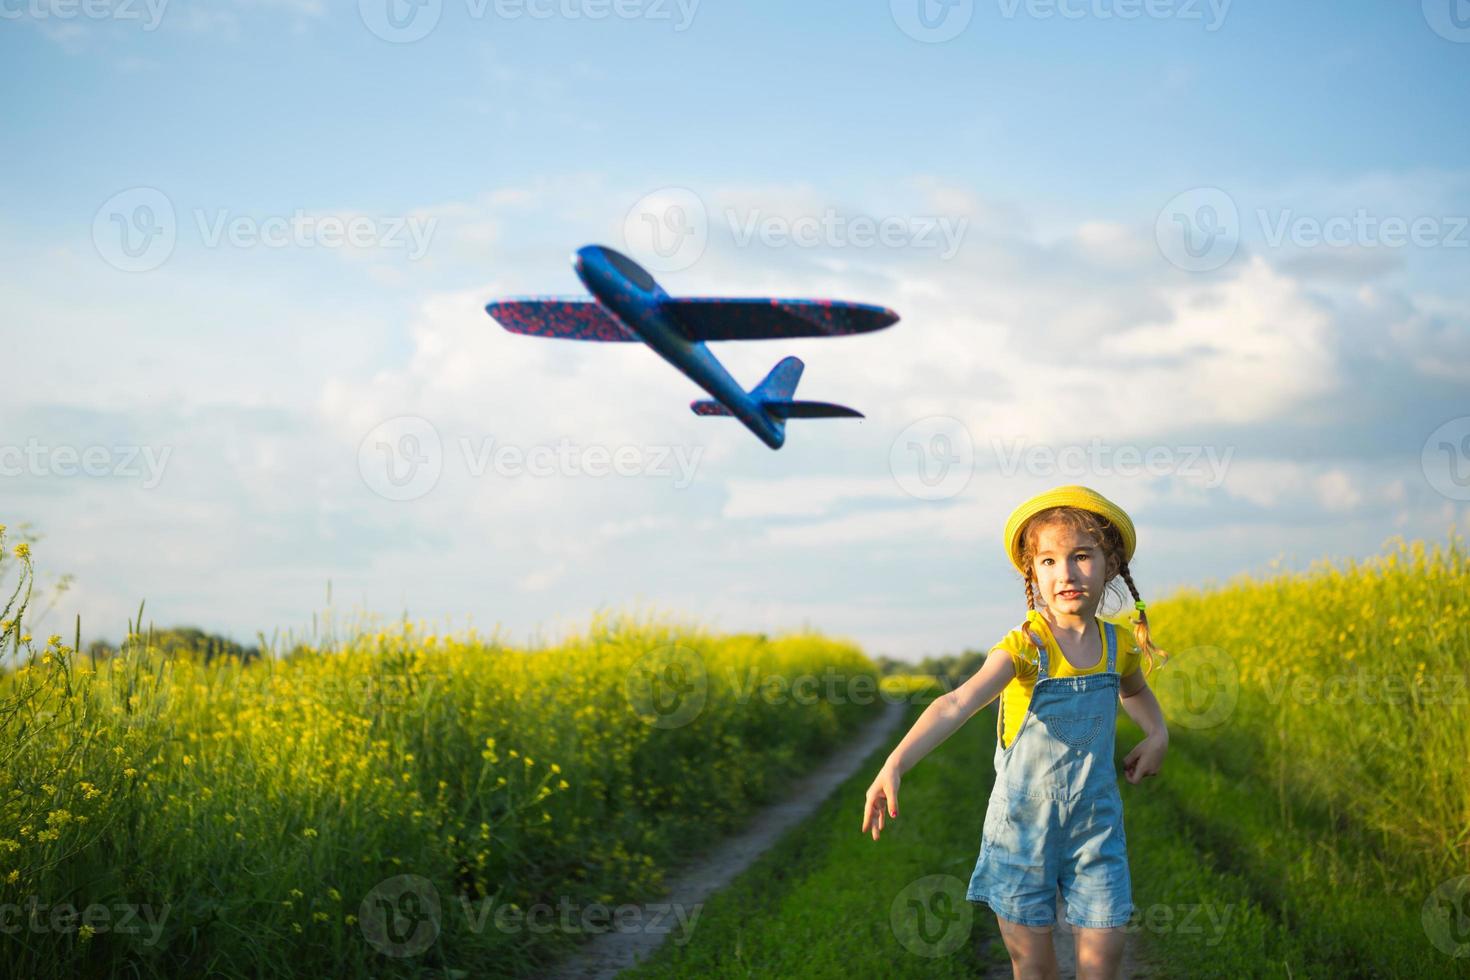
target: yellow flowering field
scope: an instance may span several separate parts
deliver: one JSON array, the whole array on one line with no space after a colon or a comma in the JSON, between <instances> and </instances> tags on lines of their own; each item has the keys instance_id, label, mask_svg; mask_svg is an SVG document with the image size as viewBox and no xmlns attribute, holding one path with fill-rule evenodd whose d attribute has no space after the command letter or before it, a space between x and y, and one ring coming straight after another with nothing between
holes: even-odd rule
<instances>
[{"instance_id":1,"label":"yellow flowering field","mask_svg":"<svg viewBox=\"0 0 1470 980\"><path fill-rule=\"evenodd\" d=\"M1218 774L1268 787L1277 798L1277 820L1284 826L1322 824L1334 846L1359 846L1393 868L1398 878L1427 883L1470 872L1470 571L1463 540L1452 532L1444 544L1390 538L1380 554L1363 560L1318 561L1305 571L1238 579L1218 588L1185 590L1149 606L1149 614L1173 659L1154 682L1171 729L1171 751L1191 752Z\"/></svg>"},{"instance_id":2,"label":"yellow flowering field","mask_svg":"<svg viewBox=\"0 0 1470 980\"><path fill-rule=\"evenodd\" d=\"M882 708L872 663L855 646L816 635L715 635L689 624L601 615L582 634L545 648L518 649L481 635L438 635L409 622L360 633L327 649L298 644L286 655L249 661L163 652L134 630L118 655L94 661L58 635L31 637L24 622L33 555L24 544L6 550L5 570L18 578L4 610L0 702L0 933L8 976L524 975L598 931L600 912L658 895L665 871L727 832ZM569 907L585 915L532 915Z\"/></svg>"}]
</instances>

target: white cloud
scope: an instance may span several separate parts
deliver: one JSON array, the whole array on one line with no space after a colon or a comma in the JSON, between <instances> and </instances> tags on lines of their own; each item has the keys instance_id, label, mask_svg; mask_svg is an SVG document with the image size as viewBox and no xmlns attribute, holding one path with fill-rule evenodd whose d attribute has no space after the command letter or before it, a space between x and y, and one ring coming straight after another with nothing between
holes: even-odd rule
<instances>
[{"instance_id":1,"label":"white cloud","mask_svg":"<svg viewBox=\"0 0 1470 980\"><path fill-rule=\"evenodd\" d=\"M800 516L813 517L825 515L835 505L845 500L880 499L906 499L892 477L860 478L832 475L761 480L729 479L726 484L730 495L721 515L727 518L756 518L786 516Z\"/></svg>"},{"instance_id":2,"label":"white cloud","mask_svg":"<svg viewBox=\"0 0 1470 980\"><path fill-rule=\"evenodd\" d=\"M1341 469L1335 468L1316 477L1313 482L1318 499L1329 511L1342 512L1353 510L1362 502L1363 497L1349 476Z\"/></svg>"},{"instance_id":3,"label":"white cloud","mask_svg":"<svg viewBox=\"0 0 1470 980\"><path fill-rule=\"evenodd\" d=\"M559 562L549 568L536 570L528 574L521 579L519 586L523 591L533 592L546 590L564 575L567 565L563 562Z\"/></svg>"}]
</instances>

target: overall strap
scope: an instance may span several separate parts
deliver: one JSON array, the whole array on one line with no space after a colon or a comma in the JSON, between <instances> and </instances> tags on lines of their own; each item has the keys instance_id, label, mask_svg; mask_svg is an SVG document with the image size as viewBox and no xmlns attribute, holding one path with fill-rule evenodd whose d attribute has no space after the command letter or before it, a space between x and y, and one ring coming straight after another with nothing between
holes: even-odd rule
<instances>
[{"instance_id":1,"label":"overall strap","mask_svg":"<svg viewBox=\"0 0 1470 980\"><path fill-rule=\"evenodd\" d=\"M1117 644L1115 623L1110 622L1105 622L1107 661L1107 671L1112 672L1116 672L1116 660Z\"/></svg>"},{"instance_id":2,"label":"overall strap","mask_svg":"<svg viewBox=\"0 0 1470 980\"><path fill-rule=\"evenodd\" d=\"M997 735L997 746L1003 748L1004 746L1004 701L1005 703L1004 691L998 698Z\"/></svg>"},{"instance_id":3,"label":"overall strap","mask_svg":"<svg viewBox=\"0 0 1470 980\"><path fill-rule=\"evenodd\" d=\"M1045 678L1049 676L1048 662L1047 652L1045 644L1037 641L1035 635L1030 631L1028 622L1024 628L1027 635L1030 636L1039 653L1038 666L1038 680Z\"/></svg>"}]
</instances>

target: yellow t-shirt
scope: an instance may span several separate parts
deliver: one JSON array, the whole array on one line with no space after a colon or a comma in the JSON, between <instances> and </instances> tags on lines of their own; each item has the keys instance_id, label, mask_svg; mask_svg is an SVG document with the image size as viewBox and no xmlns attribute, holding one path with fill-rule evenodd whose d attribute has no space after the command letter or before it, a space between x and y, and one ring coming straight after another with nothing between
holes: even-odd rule
<instances>
[{"instance_id":1,"label":"yellow t-shirt","mask_svg":"<svg viewBox=\"0 0 1470 980\"><path fill-rule=\"evenodd\" d=\"M1084 670L1077 670L1063 655L1042 612L1033 610L1028 613L1027 625L1046 645L1050 676L1062 677L1101 673L1106 670L1107 654L1103 622L1112 622L1115 627L1117 647L1116 671L1122 677L1140 669L1142 652L1137 647L1132 625L1126 615L1111 618L1097 617L1102 653L1096 665ZM1003 732L998 725L1002 747L1008 747L1019 730L1031 698L1038 672L1038 651L1020 626L1010 632L991 649L1002 648L1010 653L1016 674L1001 693Z\"/></svg>"}]
</instances>

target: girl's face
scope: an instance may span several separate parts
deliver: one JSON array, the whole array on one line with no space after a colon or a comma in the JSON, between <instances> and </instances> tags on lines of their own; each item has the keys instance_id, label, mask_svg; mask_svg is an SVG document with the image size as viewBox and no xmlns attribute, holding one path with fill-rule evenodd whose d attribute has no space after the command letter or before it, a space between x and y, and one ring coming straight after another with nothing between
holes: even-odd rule
<instances>
[{"instance_id":1,"label":"girl's face","mask_svg":"<svg viewBox=\"0 0 1470 980\"><path fill-rule=\"evenodd\" d=\"M1094 539L1065 525L1051 524L1038 529L1037 550L1033 560L1033 568L1039 590L1045 604L1056 612L1084 615L1098 607L1106 580L1106 559L1103 550Z\"/></svg>"}]
</instances>

